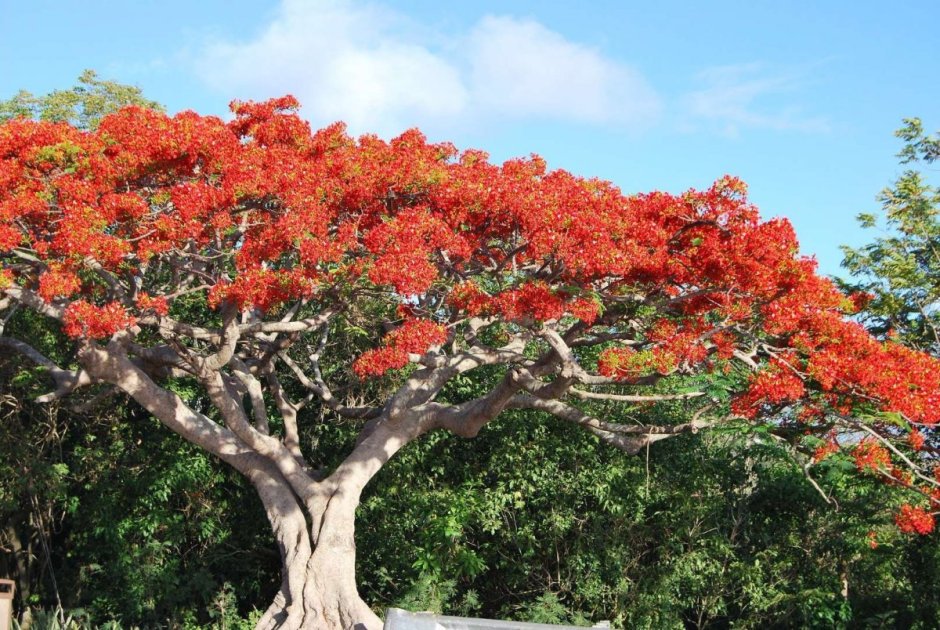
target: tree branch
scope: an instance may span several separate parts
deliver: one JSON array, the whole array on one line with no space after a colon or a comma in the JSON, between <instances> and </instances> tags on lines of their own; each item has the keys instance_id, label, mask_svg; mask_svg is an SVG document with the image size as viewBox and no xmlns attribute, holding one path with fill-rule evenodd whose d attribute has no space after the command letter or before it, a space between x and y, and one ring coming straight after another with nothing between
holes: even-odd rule
<instances>
[{"instance_id":1,"label":"tree branch","mask_svg":"<svg viewBox=\"0 0 940 630\"><path fill-rule=\"evenodd\" d=\"M576 389L572 388L569 393L578 398L626 402L656 402L678 400L685 400L698 397L705 395L705 393L699 391L675 394L624 395L618 394L610 394L586 391Z\"/></svg>"},{"instance_id":2,"label":"tree branch","mask_svg":"<svg viewBox=\"0 0 940 630\"><path fill-rule=\"evenodd\" d=\"M270 429L266 407L263 395L263 392L260 381L252 375L250 371L240 359L233 357L230 362L232 371L244 387L248 395L251 402L255 428L264 435L270 435Z\"/></svg>"},{"instance_id":3,"label":"tree branch","mask_svg":"<svg viewBox=\"0 0 940 630\"><path fill-rule=\"evenodd\" d=\"M0 347L6 347L20 354L48 372L57 386L54 391L37 397L35 401L39 403L46 403L63 398L77 389L94 383L94 379L84 369L74 370L62 369L44 355L27 343L7 336L0 336Z\"/></svg>"},{"instance_id":4,"label":"tree branch","mask_svg":"<svg viewBox=\"0 0 940 630\"><path fill-rule=\"evenodd\" d=\"M526 394L518 394L508 403L510 408L541 410L559 418L579 425L587 429L605 441L631 454L635 454L646 445L682 433L694 433L701 429L712 426L714 422L698 420L708 407L699 410L690 422L678 425L627 425L602 421L558 400L549 400Z\"/></svg>"}]
</instances>

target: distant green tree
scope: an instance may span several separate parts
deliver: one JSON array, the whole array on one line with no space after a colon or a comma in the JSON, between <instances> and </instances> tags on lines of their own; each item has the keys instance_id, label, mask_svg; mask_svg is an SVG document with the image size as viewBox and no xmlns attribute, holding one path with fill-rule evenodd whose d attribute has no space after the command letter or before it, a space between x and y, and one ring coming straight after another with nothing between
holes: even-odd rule
<instances>
[{"instance_id":1,"label":"distant green tree","mask_svg":"<svg viewBox=\"0 0 940 630\"><path fill-rule=\"evenodd\" d=\"M36 96L25 90L20 91L10 99L0 101L0 122L16 117L28 117L40 120L66 122L81 129L95 129L104 116L128 105L136 105L163 111L162 105L143 96L141 88L99 78L94 70L85 70L78 79L77 85L67 90L56 90L46 95Z\"/></svg>"},{"instance_id":2,"label":"distant green tree","mask_svg":"<svg viewBox=\"0 0 940 630\"><path fill-rule=\"evenodd\" d=\"M858 220L866 228L882 228L885 233L860 248L844 247L845 259L843 264L853 277L854 287L871 293L875 297L863 315L865 322L874 333L883 335L893 330L905 344L940 355L940 190L923 171L940 158L940 139L935 135L926 135L920 118L904 119L904 126L895 133L905 143L898 156L906 169L893 184L884 189L878 197L882 207L881 217L871 213L860 214Z\"/></svg>"}]
</instances>

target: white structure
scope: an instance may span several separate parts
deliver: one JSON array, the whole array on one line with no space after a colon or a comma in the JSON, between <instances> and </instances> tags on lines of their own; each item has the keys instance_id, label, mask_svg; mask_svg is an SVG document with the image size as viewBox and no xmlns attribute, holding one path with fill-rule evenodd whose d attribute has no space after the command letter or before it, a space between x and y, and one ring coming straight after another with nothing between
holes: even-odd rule
<instances>
[{"instance_id":1,"label":"white structure","mask_svg":"<svg viewBox=\"0 0 940 630\"><path fill-rule=\"evenodd\" d=\"M386 611L384 630L579 630L574 626L564 626L534 623L442 616L424 612L414 613L395 608L391 608ZM603 622L594 626L596 628L609 628L609 622Z\"/></svg>"},{"instance_id":2,"label":"white structure","mask_svg":"<svg viewBox=\"0 0 940 630\"><path fill-rule=\"evenodd\" d=\"M0 630L10 630L12 623L12 601L15 588L15 584L12 580L0 579Z\"/></svg>"}]
</instances>

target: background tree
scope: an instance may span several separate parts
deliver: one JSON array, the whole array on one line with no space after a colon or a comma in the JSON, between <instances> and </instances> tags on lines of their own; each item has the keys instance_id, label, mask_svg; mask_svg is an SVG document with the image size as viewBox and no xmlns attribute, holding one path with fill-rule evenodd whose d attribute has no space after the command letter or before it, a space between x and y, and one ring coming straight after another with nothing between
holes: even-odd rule
<instances>
[{"instance_id":1,"label":"background tree","mask_svg":"<svg viewBox=\"0 0 940 630\"><path fill-rule=\"evenodd\" d=\"M3 335L0 342L45 369L56 385L47 402L89 386L115 385L168 427L233 466L255 485L274 530L283 559L282 589L258 625L338 627L379 624L356 591L353 518L365 485L399 448L437 428L470 438L506 410L540 412L588 430L600 441L634 454L665 438L739 419L767 418L763 433L805 449L805 434L868 433L869 439L852 448L857 466L927 499L936 487L928 462L898 444L915 424L934 424L939 410L937 361L895 344L879 344L842 316L852 305L799 257L791 228L783 221L760 222L739 181L727 177L707 191L625 197L609 184L546 170L538 158L490 166L481 153L428 144L414 131L388 143L367 136L354 143L336 125L312 135L289 98L260 104L235 104L232 124L186 112L172 118L133 106L104 119L95 133L17 119L0 128L3 190L0 208L4 306L12 321L18 312L37 313L59 324L74 344L76 364L57 363L21 338ZM348 455L333 467L316 449L302 449L298 419L356 422L362 428ZM928 533L934 519L921 505L906 505L897 516L900 529ZM364 351L351 365L330 337L354 338ZM690 377L717 372L728 376L715 386L690 388ZM814 454L816 461L847 446L834 437ZM662 418L657 425L639 421L638 408ZM320 413L300 415L313 402Z\"/></svg>"},{"instance_id":2,"label":"background tree","mask_svg":"<svg viewBox=\"0 0 940 630\"><path fill-rule=\"evenodd\" d=\"M94 70L85 70L78 79L77 85L67 90L56 90L46 95L36 96L26 90L22 90L8 100L0 101L0 122L20 117L52 122L66 122L80 129L95 129L105 115L112 113L125 106L134 105L163 112L163 105L144 97L140 88L112 81L100 79Z\"/></svg>"},{"instance_id":3,"label":"background tree","mask_svg":"<svg viewBox=\"0 0 940 630\"><path fill-rule=\"evenodd\" d=\"M563 422L547 422L521 415L497 420L469 444L441 433L407 446L380 474L365 495L358 519L361 591L371 601L386 601L405 608L471 616L586 625L606 618L619 628L744 627L934 627L940 619L940 607L932 594L938 557L934 538L898 533L890 514L900 500L895 489L856 473L852 459L833 456L812 470L837 503L829 503L812 487L786 445L741 431L713 431L683 436L652 446L649 459L601 447L593 437ZM409 492L403 479L427 479L425 492Z\"/></svg>"},{"instance_id":4,"label":"background tree","mask_svg":"<svg viewBox=\"0 0 940 630\"><path fill-rule=\"evenodd\" d=\"M902 165L909 166L892 185L884 189L878 198L882 205L883 235L861 248L844 247L845 259L843 264L856 279L858 289L870 292L874 298L862 314L867 326L876 334L884 336L891 331L907 344L940 356L940 191L923 172L912 167L919 164L927 168L940 157L940 138L925 134L920 119L914 118L904 120L904 125L895 135L905 142L899 156ZM879 225L878 216L866 213L858 216L863 227L873 228Z\"/></svg>"},{"instance_id":5,"label":"background tree","mask_svg":"<svg viewBox=\"0 0 940 630\"><path fill-rule=\"evenodd\" d=\"M855 283L843 283L846 287L867 292L871 300L860 314L860 319L876 336L892 338L936 356L940 356L940 190L920 171L909 166L892 185L884 189L879 196L884 219L883 234L861 248L844 247L844 265L855 278ZM940 156L940 138L925 134L921 120L915 118L904 120L904 126L895 133L905 144L898 155L902 165L920 165L928 169ZM934 425L926 424L910 435L911 444L935 458L940 452L940 438ZM871 228L879 224L877 215L865 213L858 216L862 225Z\"/></svg>"}]
</instances>

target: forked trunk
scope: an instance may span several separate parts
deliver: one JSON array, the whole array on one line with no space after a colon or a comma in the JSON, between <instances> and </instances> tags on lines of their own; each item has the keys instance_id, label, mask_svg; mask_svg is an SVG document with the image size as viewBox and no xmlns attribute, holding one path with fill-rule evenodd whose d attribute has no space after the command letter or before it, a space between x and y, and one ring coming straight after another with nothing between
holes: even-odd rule
<instances>
[{"instance_id":1,"label":"forked trunk","mask_svg":"<svg viewBox=\"0 0 940 630\"><path fill-rule=\"evenodd\" d=\"M339 488L329 496L311 501L306 510L311 518L307 519L287 485L268 478L256 483L272 524L282 558L282 583L279 591L257 626L259 630L285 629L348 630L381 630L382 622L359 596L355 579L355 549L354 522L358 493L353 496Z\"/></svg>"}]
</instances>

